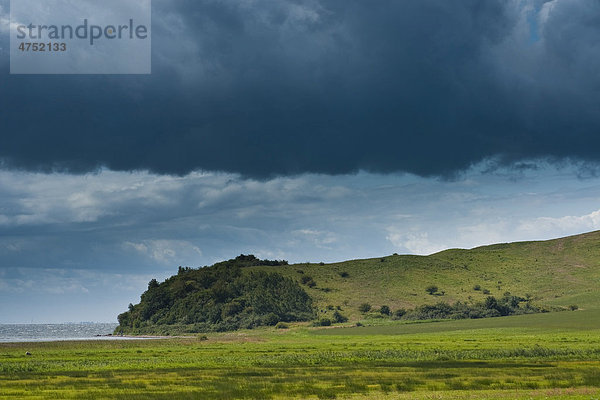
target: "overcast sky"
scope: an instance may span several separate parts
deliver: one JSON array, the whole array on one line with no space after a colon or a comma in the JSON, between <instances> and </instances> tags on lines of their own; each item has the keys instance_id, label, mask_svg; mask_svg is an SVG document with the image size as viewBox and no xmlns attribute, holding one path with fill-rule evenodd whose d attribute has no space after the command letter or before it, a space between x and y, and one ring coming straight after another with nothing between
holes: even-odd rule
<instances>
[{"instance_id":1,"label":"overcast sky","mask_svg":"<svg viewBox=\"0 0 600 400\"><path fill-rule=\"evenodd\" d=\"M497 242L551 238L600 229L600 3L595 0L460 0L378 0L152 0L152 75L27 76L9 75L9 3L0 0L0 322L114 321L130 302L137 302L149 279L170 277L180 265L198 267L245 253L297 262L326 262L399 253L428 254L450 247L469 247Z\"/></svg>"}]
</instances>

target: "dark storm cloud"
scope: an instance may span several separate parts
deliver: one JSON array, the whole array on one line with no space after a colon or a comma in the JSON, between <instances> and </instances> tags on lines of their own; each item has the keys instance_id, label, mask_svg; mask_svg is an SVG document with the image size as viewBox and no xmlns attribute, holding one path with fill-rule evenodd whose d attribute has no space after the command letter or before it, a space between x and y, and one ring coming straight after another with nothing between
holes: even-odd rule
<instances>
[{"instance_id":1,"label":"dark storm cloud","mask_svg":"<svg viewBox=\"0 0 600 400\"><path fill-rule=\"evenodd\" d=\"M36 170L90 171L103 165L116 170L148 169L155 172L183 174L196 169L229 171L257 177L312 172L333 174L353 172L361 169L377 172L406 171L424 175L449 175L487 157L507 162L539 157L598 161L600 85L600 52L598 47L600 7L595 0L528 2L489 0L441 1L277 0L233 1L153 0L153 75L145 76L8 76L7 34L1 38L3 82L0 92L0 156L6 166Z\"/></svg>"}]
</instances>

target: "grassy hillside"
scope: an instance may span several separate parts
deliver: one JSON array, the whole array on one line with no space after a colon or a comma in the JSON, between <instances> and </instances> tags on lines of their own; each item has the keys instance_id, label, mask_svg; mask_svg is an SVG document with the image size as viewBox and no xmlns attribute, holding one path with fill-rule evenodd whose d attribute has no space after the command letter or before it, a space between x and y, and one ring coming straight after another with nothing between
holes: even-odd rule
<instances>
[{"instance_id":1,"label":"grassy hillside","mask_svg":"<svg viewBox=\"0 0 600 400\"><path fill-rule=\"evenodd\" d=\"M369 302L375 309L382 305L387 305L393 310L400 308L411 308L423 304L431 304L441 301L483 301L488 295L501 296L507 291L520 296L530 295L535 303L566 307L574 304L582 308L600 308L600 231L553 240L490 245L469 250L453 249L427 256L396 255L373 259L355 260L331 264L300 264L273 267L255 266L246 270L274 270L301 283L304 276L312 278L316 286L302 285L318 307L322 316L334 313L327 306L341 307L344 314L352 319L359 319L363 316L358 310L360 303ZM425 289L430 285L436 285L444 295L429 295ZM480 290L473 289L479 284Z\"/></svg>"}]
</instances>

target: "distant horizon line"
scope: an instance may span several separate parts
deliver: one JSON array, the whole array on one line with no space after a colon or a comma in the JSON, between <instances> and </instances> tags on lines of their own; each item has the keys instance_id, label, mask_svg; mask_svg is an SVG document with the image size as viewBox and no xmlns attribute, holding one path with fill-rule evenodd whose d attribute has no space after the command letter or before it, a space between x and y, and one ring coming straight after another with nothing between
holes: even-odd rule
<instances>
[{"instance_id":1,"label":"distant horizon line","mask_svg":"<svg viewBox=\"0 0 600 400\"><path fill-rule=\"evenodd\" d=\"M88 325L95 324L114 324L118 325L118 322L91 322L93 321L69 322L4 322L0 321L0 325L85 325L90 324Z\"/></svg>"}]
</instances>

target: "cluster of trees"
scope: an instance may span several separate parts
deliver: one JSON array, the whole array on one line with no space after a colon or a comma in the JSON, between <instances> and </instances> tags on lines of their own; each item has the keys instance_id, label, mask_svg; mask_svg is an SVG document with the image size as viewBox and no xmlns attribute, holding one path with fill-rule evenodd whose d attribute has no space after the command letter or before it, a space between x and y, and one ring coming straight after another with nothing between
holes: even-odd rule
<instances>
[{"instance_id":1,"label":"cluster of trees","mask_svg":"<svg viewBox=\"0 0 600 400\"><path fill-rule=\"evenodd\" d=\"M234 266L239 267L264 266L283 266L288 265L288 261L284 260L276 260L260 259L251 254L247 255L241 254L241 255L236 257L236 258L214 264L214 266Z\"/></svg>"},{"instance_id":2,"label":"cluster of trees","mask_svg":"<svg viewBox=\"0 0 600 400\"><path fill-rule=\"evenodd\" d=\"M279 322L302 321L312 320L315 316L311 299L298 283L275 272L254 271L243 273L241 268L252 265L263 265L270 260L258 260L255 256L242 256L201 269L180 268L178 274L161 283L154 279L150 281L147 291L142 294L140 304L130 305L128 311L118 316L119 325L115 332L140 334L165 332L164 326L176 326L183 327L178 331L191 332L225 331L267 325L275 325ZM270 263L280 263L283 261L274 261Z\"/></svg>"},{"instance_id":3,"label":"cluster of trees","mask_svg":"<svg viewBox=\"0 0 600 400\"><path fill-rule=\"evenodd\" d=\"M380 308L379 313L390 316L395 319L414 320L449 319L472 319L494 317L522 314L548 312L548 310L532 304L530 300L519 296L514 296L507 292L504 296L498 299L493 296L488 296L485 301L473 303L457 302L452 305L446 302L441 302L431 305L421 305L412 310L398 309L392 313L389 307L384 305ZM371 310L371 306L367 303L359 305L359 311L365 313Z\"/></svg>"},{"instance_id":4,"label":"cluster of trees","mask_svg":"<svg viewBox=\"0 0 600 400\"><path fill-rule=\"evenodd\" d=\"M316 286L316 282L313 279L313 278L307 275L303 275L300 280L302 284L307 285L307 286L312 288Z\"/></svg>"},{"instance_id":5,"label":"cluster of trees","mask_svg":"<svg viewBox=\"0 0 600 400\"><path fill-rule=\"evenodd\" d=\"M395 317L410 320L445 319L472 319L536 313L545 312L550 311L534 305L529 301L522 297L505 294L503 297L498 299L493 296L489 296L482 302L478 302L470 304L459 301L452 305L445 302L439 302L433 305L421 305L412 310L404 312L401 310L395 314Z\"/></svg>"}]
</instances>

